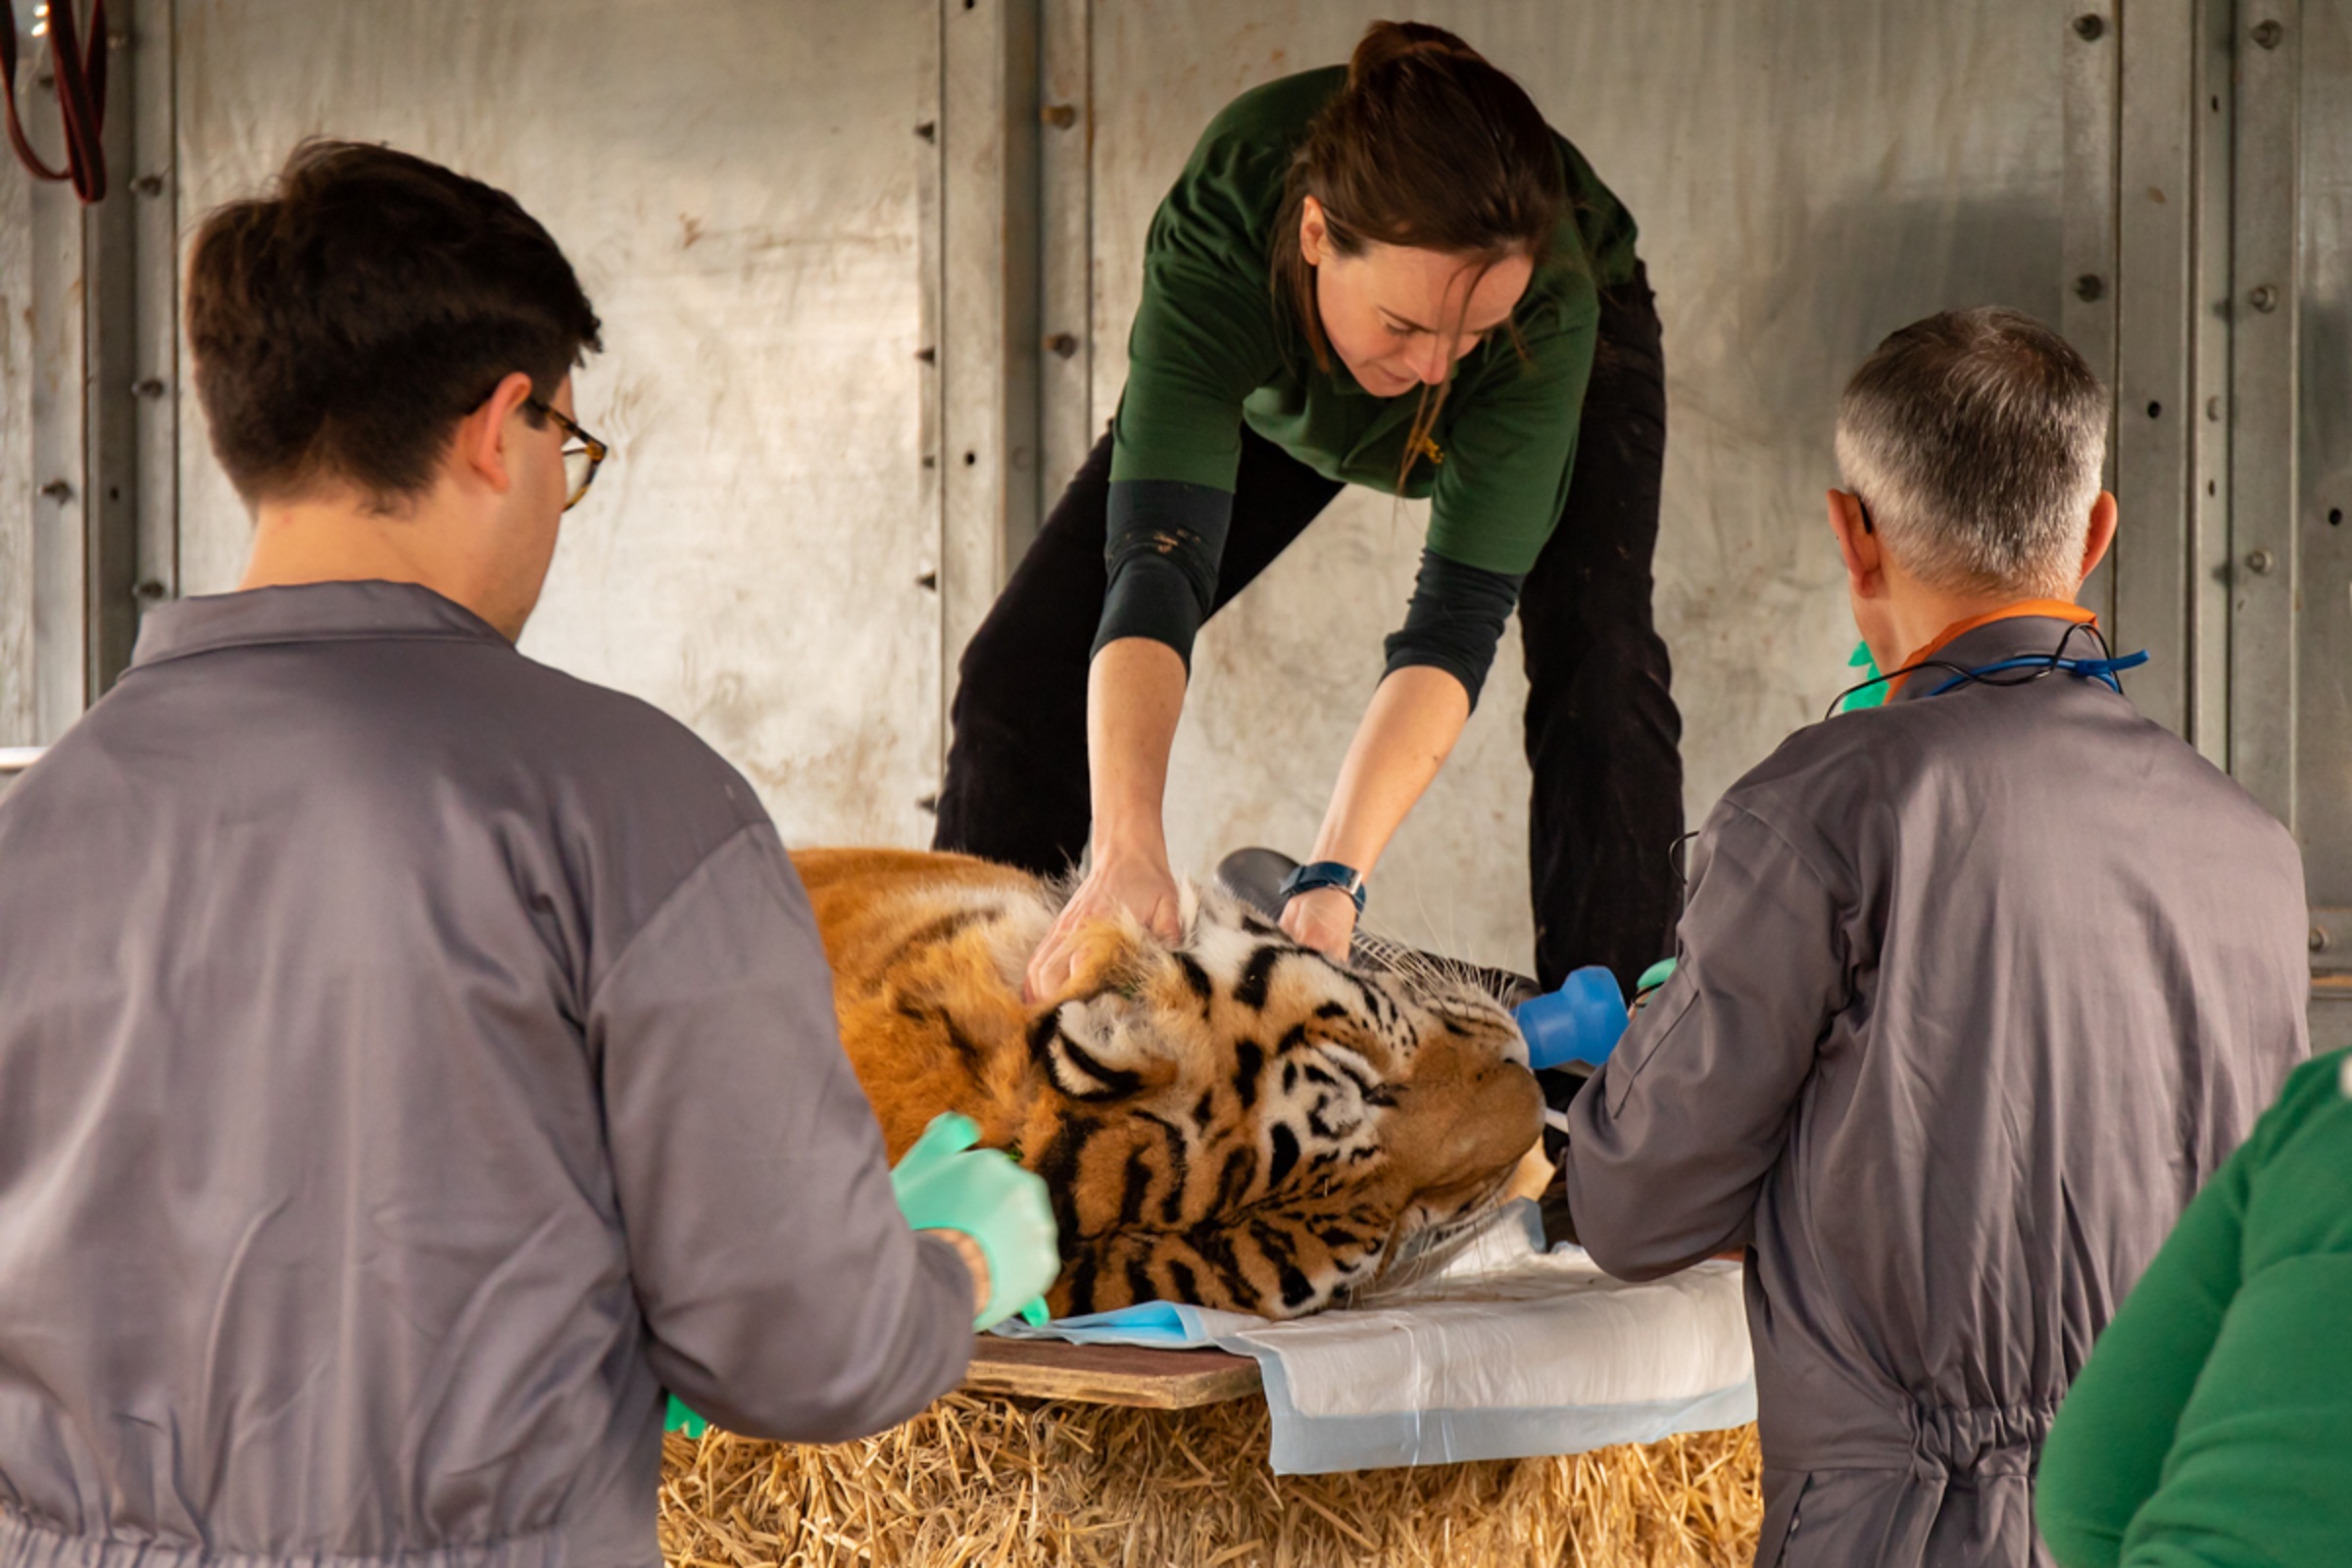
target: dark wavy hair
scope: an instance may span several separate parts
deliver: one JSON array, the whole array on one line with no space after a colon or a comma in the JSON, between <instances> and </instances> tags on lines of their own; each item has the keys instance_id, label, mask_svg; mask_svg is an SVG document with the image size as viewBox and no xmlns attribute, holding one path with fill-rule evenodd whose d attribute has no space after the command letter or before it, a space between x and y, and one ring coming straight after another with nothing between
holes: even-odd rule
<instances>
[{"instance_id":1,"label":"dark wavy hair","mask_svg":"<svg viewBox=\"0 0 2352 1568\"><path fill-rule=\"evenodd\" d=\"M1314 270L1302 257L1298 234L1305 198L1316 198L1335 251L1353 258L1371 242L1462 256L1480 275L1512 255L1543 265L1569 199L1553 133L1524 89L1455 34L1425 24L1382 22L1371 24L1351 56L1346 87L1315 117L1290 167L1272 240L1272 282L1296 313L1318 368L1329 371L1332 358L1317 305ZM1450 376L1432 393L1426 388L1408 441L1399 488L1426 442L1450 384Z\"/></svg>"},{"instance_id":2,"label":"dark wavy hair","mask_svg":"<svg viewBox=\"0 0 2352 1568\"><path fill-rule=\"evenodd\" d=\"M386 511L427 489L456 425L511 372L525 372L542 400L551 396L586 351L601 350L601 324L564 254L543 226L505 192L412 155L377 146L315 139L294 150L270 193L214 210L197 232L189 263L185 315L197 391L220 466L249 505L338 482L356 487Z\"/></svg>"}]
</instances>

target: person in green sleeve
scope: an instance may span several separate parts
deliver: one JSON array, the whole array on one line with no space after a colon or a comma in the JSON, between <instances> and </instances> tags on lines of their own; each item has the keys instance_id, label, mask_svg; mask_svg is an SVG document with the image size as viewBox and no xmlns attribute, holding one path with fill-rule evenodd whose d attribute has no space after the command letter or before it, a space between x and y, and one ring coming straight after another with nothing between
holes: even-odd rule
<instances>
[{"instance_id":1,"label":"person in green sleeve","mask_svg":"<svg viewBox=\"0 0 2352 1568\"><path fill-rule=\"evenodd\" d=\"M1179 903L1162 830L1162 792L1196 632L1351 483L1433 503L1415 591L1339 776L1309 865L1290 888L1285 929L1335 956L1346 954L1375 862L1460 735L1514 608L1520 616L1531 688L1525 728L1534 783L1530 839L1539 977L1550 988L1581 963L1608 963L1626 984L1664 953L1677 900L1668 854L1681 829L1680 728L1649 603L1664 442L1664 378L1657 318L1627 212L1517 84L1450 32L1386 22L1370 28L1348 65L1284 77L1245 93L1213 120L1151 226L1125 393L1110 431L1072 482L963 656L936 844L1053 875L1092 849L1090 870L1029 969L1032 995L1051 993L1067 972L1067 937L1082 921L1124 909L1172 936Z\"/></svg>"},{"instance_id":2,"label":"person in green sleeve","mask_svg":"<svg viewBox=\"0 0 2352 1568\"><path fill-rule=\"evenodd\" d=\"M2043 1449L2035 1501L2036 1523L2063 1568L2208 1568L2352 1562L2352 1053L2338 1052L2301 1066L2247 1141L2199 1194L2105 1332L2059 1411Z\"/></svg>"}]
</instances>

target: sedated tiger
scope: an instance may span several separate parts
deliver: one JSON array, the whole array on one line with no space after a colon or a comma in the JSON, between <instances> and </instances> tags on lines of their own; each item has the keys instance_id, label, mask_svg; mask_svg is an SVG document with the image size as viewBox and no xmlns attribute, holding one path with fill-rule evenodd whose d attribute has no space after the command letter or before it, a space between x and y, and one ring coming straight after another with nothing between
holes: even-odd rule
<instances>
[{"instance_id":1,"label":"sedated tiger","mask_svg":"<svg viewBox=\"0 0 2352 1568\"><path fill-rule=\"evenodd\" d=\"M1372 1278L1414 1233L1466 1220L1494 1206L1541 1131L1542 1098L1509 1013L1483 993L1432 971L1371 973L1329 960L1218 888L1188 890L1181 941L1167 944L1127 918L1087 931L1068 991L1034 1008L1021 1004L1021 973L1061 904L1061 891L1032 875L966 857L908 851L811 850L795 854L833 967L842 1039L896 1158L944 1110L972 1116L986 1145L1005 1149L1048 1183L1059 1222L1064 1268L1048 1300L1056 1317L1159 1298L1286 1318L1313 1311Z\"/></svg>"}]
</instances>

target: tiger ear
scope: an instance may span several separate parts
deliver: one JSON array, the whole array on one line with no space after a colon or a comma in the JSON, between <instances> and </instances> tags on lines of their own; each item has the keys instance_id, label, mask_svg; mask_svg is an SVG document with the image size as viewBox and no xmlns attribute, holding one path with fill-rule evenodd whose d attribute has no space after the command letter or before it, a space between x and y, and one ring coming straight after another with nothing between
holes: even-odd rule
<instances>
[{"instance_id":1,"label":"tiger ear","mask_svg":"<svg viewBox=\"0 0 2352 1568\"><path fill-rule=\"evenodd\" d=\"M1130 920L1105 920L1082 929L1077 939L1071 979L1062 996L1032 1023L1032 1054L1061 1092L1078 1100L1104 1101L1122 1099L1167 1083L1176 1071L1170 1043L1160 1039L1150 1018L1156 968L1172 962L1164 946Z\"/></svg>"}]
</instances>

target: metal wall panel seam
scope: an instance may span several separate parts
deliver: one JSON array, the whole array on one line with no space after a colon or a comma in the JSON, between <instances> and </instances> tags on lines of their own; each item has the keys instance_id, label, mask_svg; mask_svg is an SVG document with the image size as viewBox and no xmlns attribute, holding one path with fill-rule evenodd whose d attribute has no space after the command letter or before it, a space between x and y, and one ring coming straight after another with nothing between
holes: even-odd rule
<instances>
[{"instance_id":1,"label":"metal wall panel seam","mask_svg":"<svg viewBox=\"0 0 2352 1568\"><path fill-rule=\"evenodd\" d=\"M2113 491L2116 481L2118 119L2120 108L2120 42L2116 0L2084 5L2079 0L2057 0L2052 19L2063 30L2065 122L2063 249L2060 330L2088 362L2107 392L2109 413L2102 487ZM2112 561L2103 562L2080 597L2112 626L2115 611Z\"/></svg>"},{"instance_id":2,"label":"metal wall panel seam","mask_svg":"<svg viewBox=\"0 0 2352 1568\"><path fill-rule=\"evenodd\" d=\"M176 0L138 0L133 10L133 163L122 172L120 199L134 206L136 334L136 594L140 612L178 594L177 533L178 382L175 374L179 279L177 264L178 183L173 163L176 68Z\"/></svg>"},{"instance_id":3,"label":"metal wall panel seam","mask_svg":"<svg viewBox=\"0 0 2352 1568\"><path fill-rule=\"evenodd\" d=\"M50 504L39 497L31 412L34 370L31 293L33 270L30 178L13 159L0 160L0 747L29 745L36 736L37 699L34 629L36 588L35 510ZM20 39L29 57L33 40Z\"/></svg>"},{"instance_id":4,"label":"metal wall panel seam","mask_svg":"<svg viewBox=\"0 0 2352 1568\"><path fill-rule=\"evenodd\" d=\"M138 324L139 264L135 199L127 190L134 160L134 126L145 105L138 90L137 58L144 43L134 12L110 18L109 69L117 80L129 80L131 92L115 94L102 135L110 177L105 198L80 210L83 252L82 324L85 335L85 440L83 673L85 702L96 702L127 666L136 630L138 603L140 412L134 386L142 377Z\"/></svg>"},{"instance_id":5,"label":"metal wall panel seam","mask_svg":"<svg viewBox=\"0 0 2352 1568\"><path fill-rule=\"evenodd\" d=\"M1091 150L1095 121L1091 81L1091 0L1042 0L1039 172L1041 330L1039 515L1048 514L1101 433L1093 413Z\"/></svg>"},{"instance_id":6,"label":"metal wall panel seam","mask_svg":"<svg viewBox=\"0 0 2352 1568\"><path fill-rule=\"evenodd\" d=\"M2225 768L2230 766L2230 522L2232 500L2229 479L2233 424L2231 405L2232 276L2231 189L2233 174L2236 0L2196 0L2194 72L2188 115L2195 172L2191 260L2190 382L2184 409L2189 451L2189 489L2185 504L2190 664L2188 731L2208 760Z\"/></svg>"},{"instance_id":7,"label":"metal wall panel seam","mask_svg":"<svg viewBox=\"0 0 2352 1568\"><path fill-rule=\"evenodd\" d=\"M941 586L947 649L958 654L993 603L1011 562L1034 534L1038 514L1038 413L1037 0L942 0L945 14L942 135L945 299L942 345L947 517Z\"/></svg>"},{"instance_id":8,"label":"metal wall panel seam","mask_svg":"<svg viewBox=\"0 0 2352 1568\"><path fill-rule=\"evenodd\" d=\"M29 409L34 455L32 657L35 708L32 740L51 744L78 717L86 704L86 497L87 341L84 326L84 226L79 203L68 185L34 180L28 198L32 254L30 284L33 376ZM28 68L34 90L28 95L26 134L55 168L61 161L62 127L53 78L44 65Z\"/></svg>"},{"instance_id":9,"label":"metal wall panel seam","mask_svg":"<svg viewBox=\"0 0 2352 1568\"><path fill-rule=\"evenodd\" d=\"M2230 764L2232 775L2292 829L2297 823L2298 621L2301 613L2298 477L2300 293L2298 279L2301 10L2299 0L2243 0L2234 11L2239 79L2232 214L2234 287L2230 303L2232 393L2230 686Z\"/></svg>"},{"instance_id":10,"label":"metal wall panel seam","mask_svg":"<svg viewBox=\"0 0 2352 1568\"><path fill-rule=\"evenodd\" d=\"M2188 611L2191 350L2193 284L2193 161L2194 0L2132 0L2123 11L2119 187L2117 493L2124 520L2115 549L2116 636L2121 643L2149 650L2152 662L2133 678L2132 697L2143 712L2193 740L2189 682L2195 666Z\"/></svg>"},{"instance_id":11,"label":"metal wall panel seam","mask_svg":"<svg viewBox=\"0 0 2352 1568\"><path fill-rule=\"evenodd\" d=\"M2319 905L2352 906L2352 0L2303 0L2298 10L2297 255L2294 260L2297 385L2297 630L2296 813L2312 899ZM2352 1016L2314 1040L2331 1044L2352 1037ZM2338 946L2336 966L2352 963L2352 948Z\"/></svg>"},{"instance_id":12,"label":"metal wall panel seam","mask_svg":"<svg viewBox=\"0 0 2352 1568\"><path fill-rule=\"evenodd\" d=\"M919 455L919 492L929 549L917 576L928 625L929 663L926 710L931 716L931 748L924 791L914 803L923 813L935 813L950 735L950 704L956 648L950 644L942 580L949 554L944 383L941 370L945 325L945 188L941 126L944 91L946 5L932 6L916 53L916 117L910 129L917 142L916 214L918 291L918 381L916 449Z\"/></svg>"}]
</instances>

